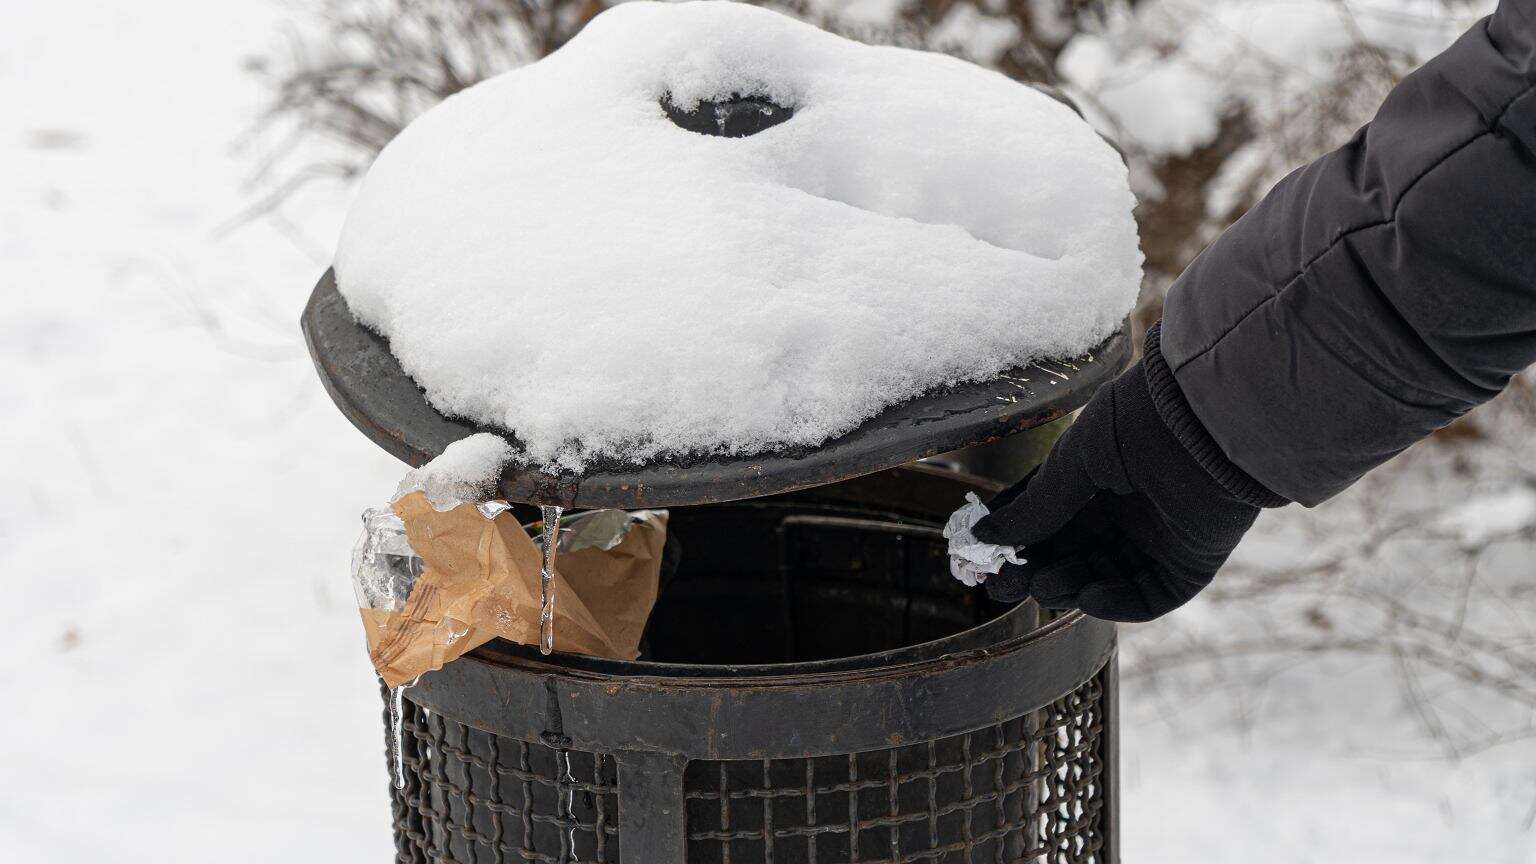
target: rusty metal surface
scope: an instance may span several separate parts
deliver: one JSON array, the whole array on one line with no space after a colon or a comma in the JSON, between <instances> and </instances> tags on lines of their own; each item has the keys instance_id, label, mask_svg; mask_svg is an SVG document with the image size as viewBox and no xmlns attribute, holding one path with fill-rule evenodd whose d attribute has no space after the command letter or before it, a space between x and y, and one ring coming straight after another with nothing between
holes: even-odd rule
<instances>
[{"instance_id":1,"label":"rusty metal surface","mask_svg":"<svg viewBox=\"0 0 1536 864\"><path fill-rule=\"evenodd\" d=\"M1030 634L998 644L902 665L808 674L750 674L773 671L771 667L714 667L686 677L645 674L646 663L627 664L632 672L622 675L585 672L483 649L424 676L407 697L419 705L499 736L528 740L554 734L578 749L662 752L698 759L755 759L818 756L881 748L959 734L1035 711L1070 691L1103 667L1115 649L1114 625L1073 613Z\"/></svg>"},{"instance_id":2,"label":"rusty metal surface","mask_svg":"<svg viewBox=\"0 0 1536 864\"><path fill-rule=\"evenodd\" d=\"M817 486L878 471L1012 434L1056 419L1084 404L1098 386L1116 375L1131 357L1131 343L1123 329L1087 355L1062 361L1041 361L986 382L947 388L889 408L856 429L817 448L745 457L720 457L660 462L645 465L597 464L583 476L555 475L516 466L509 467L501 480L501 493L510 501L578 507L663 507L739 500ZM318 282L303 313L302 326L314 364L326 389L348 420L386 451L412 465L424 464L454 441L484 429L438 414L391 354L386 339L355 323L328 270Z\"/></svg>"},{"instance_id":3,"label":"rusty metal surface","mask_svg":"<svg viewBox=\"0 0 1536 864\"><path fill-rule=\"evenodd\" d=\"M1102 861L1106 864L1119 864L1121 858L1120 803L1120 751L1119 730L1121 715L1119 700L1119 673L1118 656L1110 660L1101 674L1103 693L1102 705L1099 712L1104 730L1102 738L1100 758L1105 776L1102 781L1103 804L1100 818L1103 826L1103 844Z\"/></svg>"},{"instance_id":4,"label":"rusty metal surface","mask_svg":"<svg viewBox=\"0 0 1536 864\"><path fill-rule=\"evenodd\" d=\"M702 760L688 763L684 786L687 803L686 856L670 858L696 864L759 861L793 864L861 861L900 864L924 862L1037 862L1041 864L1107 864L1109 769L1104 757L1109 730L1103 708L1107 696L1102 673L1038 711L961 735L879 750L818 759Z\"/></svg>"},{"instance_id":5,"label":"rusty metal surface","mask_svg":"<svg viewBox=\"0 0 1536 864\"><path fill-rule=\"evenodd\" d=\"M392 790L397 860L400 864L538 862L542 864L617 864L621 862L692 864L843 864L854 861L890 864L949 861L1002 861L1035 864L1117 864L1112 705L1115 685L1112 664L1067 694L1030 713L954 736L829 757L690 761L657 753L581 751L562 741L536 742L499 738L406 701L403 787Z\"/></svg>"},{"instance_id":6,"label":"rusty metal surface","mask_svg":"<svg viewBox=\"0 0 1536 864\"><path fill-rule=\"evenodd\" d=\"M406 700L402 720L402 785L391 789L397 864L446 864L450 862L538 862L542 864L580 864L617 862L621 840L619 786L632 786L613 754L580 751L556 742L535 742L501 739L481 733L442 715L430 715ZM681 834L681 808L677 825L672 834ZM631 859L683 861L680 854L669 859ZM632 814L647 808L631 807Z\"/></svg>"}]
</instances>

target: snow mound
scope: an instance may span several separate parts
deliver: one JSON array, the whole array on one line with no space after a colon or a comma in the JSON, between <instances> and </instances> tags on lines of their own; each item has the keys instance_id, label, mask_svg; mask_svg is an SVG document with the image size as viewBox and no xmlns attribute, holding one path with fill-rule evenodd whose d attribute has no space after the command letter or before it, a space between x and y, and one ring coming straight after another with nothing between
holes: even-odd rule
<instances>
[{"instance_id":1,"label":"snow mound","mask_svg":"<svg viewBox=\"0 0 1536 864\"><path fill-rule=\"evenodd\" d=\"M425 464L408 472L400 482L391 500L396 501L412 492L422 491L435 510L448 510L466 502L485 502L493 497L503 468L514 455L511 445L499 435L488 433L477 433L449 444L442 452Z\"/></svg>"},{"instance_id":2,"label":"snow mound","mask_svg":"<svg viewBox=\"0 0 1536 864\"><path fill-rule=\"evenodd\" d=\"M579 470L600 456L639 462L680 453L743 454L825 442L888 407L940 385L983 379L1036 357L1081 353L1109 335L1134 305L1141 263L1126 172L1116 153L1064 105L998 74L943 55L858 44L770 11L722 2L668 4L634 2L603 12L559 52L458 93L416 120L385 149L371 169L344 226L335 262L339 287L359 321L387 336L397 357L440 412L513 431L525 449L518 458L550 468ZM791 119L749 137L725 138L687 132L671 122L659 103L666 96L683 108L736 95L761 96L793 109Z\"/></svg>"}]
</instances>

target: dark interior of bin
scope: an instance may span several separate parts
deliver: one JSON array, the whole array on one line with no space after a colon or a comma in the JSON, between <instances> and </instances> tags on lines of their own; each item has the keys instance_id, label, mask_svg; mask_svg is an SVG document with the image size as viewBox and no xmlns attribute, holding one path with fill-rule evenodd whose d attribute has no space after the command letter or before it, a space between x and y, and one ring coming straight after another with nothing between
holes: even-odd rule
<instances>
[{"instance_id":1,"label":"dark interior of bin","mask_svg":"<svg viewBox=\"0 0 1536 864\"><path fill-rule=\"evenodd\" d=\"M1037 623L1032 607L991 602L983 590L964 586L950 575L942 524L972 490L988 498L1002 483L936 465L917 463L802 491L730 503L670 508L667 559L676 559L676 568L663 567L661 590L635 663L565 654L561 665L614 674L709 675L724 667L773 666L754 671L732 668L726 674L785 674L811 670L780 665L814 663L819 671L897 664L989 645L1030 631ZM487 651L537 660L536 649L496 639ZM525 523L536 518L537 508L517 505Z\"/></svg>"},{"instance_id":2,"label":"dark interior of bin","mask_svg":"<svg viewBox=\"0 0 1536 864\"><path fill-rule=\"evenodd\" d=\"M681 548L678 570L662 591L647 631L645 660L675 663L751 664L808 662L885 652L946 637L993 619L1008 608L988 601L984 592L964 586L950 576L945 542L936 524L852 506L816 506L791 501L714 505L673 509L669 529Z\"/></svg>"}]
</instances>

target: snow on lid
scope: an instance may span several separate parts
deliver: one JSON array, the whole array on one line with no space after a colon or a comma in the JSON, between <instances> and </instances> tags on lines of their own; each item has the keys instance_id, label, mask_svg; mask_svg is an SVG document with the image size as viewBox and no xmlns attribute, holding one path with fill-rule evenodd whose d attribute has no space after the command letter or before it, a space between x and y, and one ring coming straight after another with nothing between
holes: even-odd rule
<instances>
[{"instance_id":1,"label":"snow on lid","mask_svg":"<svg viewBox=\"0 0 1536 864\"><path fill-rule=\"evenodd\" d=\"M501 436L489 433L478 433L451 443L434 459L404 475L391 501L396 501L412 492L422 491L435 510L448 510L461 504L486 502L494 495L502 469L513 456L513 447Z\"/></svg>"},{"instance_id":2,"label":"snow on lid","mask_svg":"<svg viewBox=\"0 0 1536 864\"><path fill-rule=\"evenodd\" d=\"M513 431L527 449L518 457L547 468L579 470L598 457L641 462L676 453L748 454L785 446L816 445L934 386L986 378L1037 357L1080 354L1111 334L1134 304L1141 264L1126 172L1116 153L1064 105L998 74L947 56L859 44L767 10L721 2L666 4L635 1L604 11L559 52L459 93L417 119L386 148L369 172L344 228L334 264L340 289L360 322L386 335L403 366L441 412ZM761 96L793 109L793 118L749 137L722 138L682 130L661 109L663 96L684 108L734 95Z\"/></svg>"}]
</instances>

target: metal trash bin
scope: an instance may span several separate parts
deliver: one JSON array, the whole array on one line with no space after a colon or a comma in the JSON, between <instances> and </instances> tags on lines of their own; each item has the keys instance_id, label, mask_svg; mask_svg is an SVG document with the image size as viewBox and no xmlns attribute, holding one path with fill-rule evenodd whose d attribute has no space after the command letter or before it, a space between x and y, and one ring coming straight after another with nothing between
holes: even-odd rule
<instances>
[{"instance_id":1,"label":"metal trash bin","mask_svg":"<svg viewBox=\"0 0 1536 864\"><path fill-rule=\"evenodd\" d=\"M965 460L918 461L1039 427L1077 408L1127 361L1131 349L1123 331L1086 356L1013 370L992 381L955 386L888 409L858 429L812 450L639 466L601 465L578 478L510 468L499 485L507 501L575 507L671 507L669 531L682 545L681 567L657 603L640 662L601 660L494 641L438 670L404 692L403 788L392 788L398 862L630 862L634 864L840 864L844 862L1116 862L1115 627L1075 612L1043 620L1032 604L1001 607L950 579L940 527L970 489L989 495L999 483L953 469ZM476 428L435 413L378 336L355 324L329 273L318 284L303 315L304 332L321 379L344 414L376 444L416 465Z\"/></svg>"},{"instance_id":2,"label":"metal trash bin","mask_svg":"<svg viewBox=\"0 0 1536 864\"><path fill-rule=\"evenodd\" d=\"M939 524L967 489L987 488L974 477L916 465L874 482L911 481L929 495L895 514L874 502L857 503L859 480L823 492L673 510L672 528L685 550L680 571L659 604L647 637L651 660L617 662L567 655L541 656L535 649L498 641L427 676L406 693L404 787L393 792L396 841L401 862L878 862L1114 862L1114 627L1076 613L1041 622L1032 604L1000 608L950 579Z\"/></svg>"}]
</instances>

